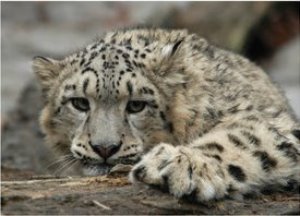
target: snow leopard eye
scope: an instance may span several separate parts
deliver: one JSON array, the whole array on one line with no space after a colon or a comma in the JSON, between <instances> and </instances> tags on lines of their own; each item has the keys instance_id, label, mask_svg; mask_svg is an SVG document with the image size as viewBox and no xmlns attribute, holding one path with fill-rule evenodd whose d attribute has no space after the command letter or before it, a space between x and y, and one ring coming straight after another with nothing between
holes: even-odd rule
<instances>
[{"instance_id":1,"label":"snow leopard eye","mask_svg":"<svg viewBox=\"0 0 300 216\"><path fill-rule=\"evenodd\" d=\"M146 102L144 101L129 101L127 105L126 109L128 113L136 113L140 112L145 108L146 104Z\"/></svg>"},{"instance_id":2,"label":"snow leopard eye","mask_svg":"<svg viewBox=\"0 0 300 216\"><path fill-rule=\"evenodd\" d=\"M89 102L88 100L84 98L81 98L77 97L79 98L71 98L71 102L74 108L78 110L83 112L87 112L90 109Z\"/></svg>"}]
</instances>

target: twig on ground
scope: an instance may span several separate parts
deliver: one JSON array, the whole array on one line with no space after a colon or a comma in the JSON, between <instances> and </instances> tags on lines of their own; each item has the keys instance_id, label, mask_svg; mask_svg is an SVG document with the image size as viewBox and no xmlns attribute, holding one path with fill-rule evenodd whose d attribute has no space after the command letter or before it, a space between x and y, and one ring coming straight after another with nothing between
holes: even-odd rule
<instances>
[{"instance_id":1,"label":"twig on ground","mask_svg":"<svg viewBox=\"0 0 300 216\"><path fill-rule=\"evenodd\" d=\"M107 210L111 210L111 208L103 204L102 204L99 202L95 200L91 201L96 205L102 208L103 209Z\"/></svg>"}]
</instances>

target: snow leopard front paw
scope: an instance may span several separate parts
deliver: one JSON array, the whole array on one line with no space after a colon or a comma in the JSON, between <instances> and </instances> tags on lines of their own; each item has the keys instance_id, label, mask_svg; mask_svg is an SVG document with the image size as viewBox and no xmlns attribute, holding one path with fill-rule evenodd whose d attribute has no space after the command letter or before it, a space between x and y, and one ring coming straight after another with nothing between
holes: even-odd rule
<instances>
[{"instance_id":1,"label":"snow leopard front paw","mask_svg":"<svg viewBox=\"0 0 300 216\"><path fill-rule=\"evenodd\" d=\"M179 198L185 197L193 200L194 201L205 201L225 196L226 191L226 187L224 183L224 174L218 165L211 161L206 161L198 155L191 149L183 146L175 147L168 144L160 144L143 157L139 163L135 165L130 174L130 179L133 183L137 182L141 182L149 185L156 186L165 191L167 191Z\"/></svg>"}]
</instances>

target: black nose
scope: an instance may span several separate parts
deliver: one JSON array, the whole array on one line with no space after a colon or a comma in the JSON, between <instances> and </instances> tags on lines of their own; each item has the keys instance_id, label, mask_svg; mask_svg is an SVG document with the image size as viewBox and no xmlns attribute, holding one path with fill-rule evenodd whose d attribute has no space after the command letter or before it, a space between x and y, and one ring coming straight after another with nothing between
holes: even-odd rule
<instances>
[{"instance_id":1,"label":"black nose","mask_svg":"<svg viewBox=\"0 0 300 216\"><path fill-rule=\"evenodd\" d=\"M103 144L99 145L91 145L94 151L98 154L103 158L106 159L108 158L117 152L120 148L122 143L121 142L118 144L102 145Z\"/></svg>"}]
</instances>

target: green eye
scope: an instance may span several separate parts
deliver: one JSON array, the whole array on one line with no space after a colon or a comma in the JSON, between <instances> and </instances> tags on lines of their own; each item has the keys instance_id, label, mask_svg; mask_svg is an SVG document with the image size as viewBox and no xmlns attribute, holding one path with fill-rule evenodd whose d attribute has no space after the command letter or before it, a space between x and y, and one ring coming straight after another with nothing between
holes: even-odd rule
<instances>
[{"instance_id":1,"label":"green eye","mask_svg":"<svg viewBox=\"0 0 300 216\"><path fill-rule=\"evenodd\" d=\"M127 105L126 109L128 113L137 113L142 111L145 107L147 103L144 101L129 101Z\"/></svg>"},{"instance_id":2,"label":"green eye","mask_svg":"<svg viewBox=\"0 0 300 216\"><path fill-rule=\"evenodd\" d=\"M87 99L83 98L71 98L71 102L74 108L78 110L83 112L87 112L90 109L89 102Z\"/></svg>"}]
</instances>

